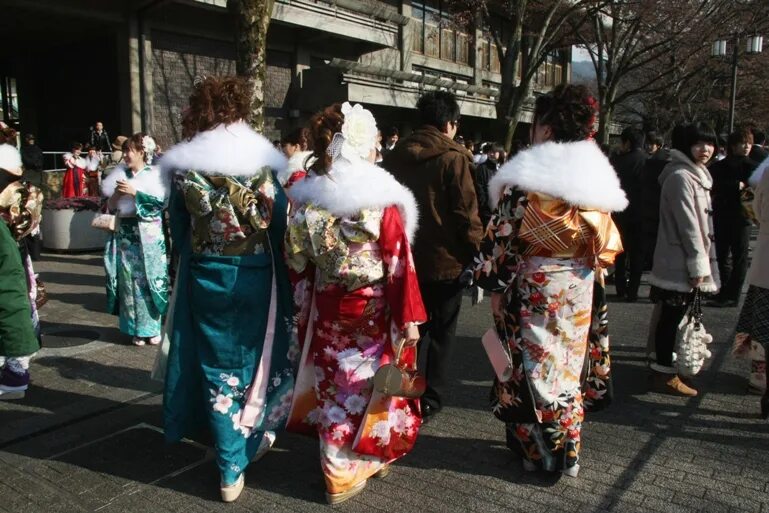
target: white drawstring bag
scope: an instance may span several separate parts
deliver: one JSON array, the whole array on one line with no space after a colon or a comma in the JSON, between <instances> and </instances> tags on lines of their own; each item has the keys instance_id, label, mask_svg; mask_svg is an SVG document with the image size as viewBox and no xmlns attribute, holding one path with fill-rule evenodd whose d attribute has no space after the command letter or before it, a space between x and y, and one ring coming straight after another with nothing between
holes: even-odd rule
<instances>
[{"instance_id":1,"label":"white drawstring bag","mask_svg":"<svg viewBox=\"0 0 769 513\"><path fill-rule=\"evenodd\" d=\"M695 288L694 298L688 311L682 320L678 328L676 343L677 365L679 376L695 376L700 372L706 359L712 356L707 347L713 341L713 337L706 331L702 321L701 291Z\"/></svg>"}]
</instances>

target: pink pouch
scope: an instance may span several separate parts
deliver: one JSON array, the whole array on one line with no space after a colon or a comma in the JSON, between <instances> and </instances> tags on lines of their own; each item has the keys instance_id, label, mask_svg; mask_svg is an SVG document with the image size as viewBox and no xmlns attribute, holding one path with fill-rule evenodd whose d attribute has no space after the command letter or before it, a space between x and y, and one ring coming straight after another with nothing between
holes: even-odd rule
<instances>
[{"instance_id":1,"label":"pink pouch","mask_svg":"<svg viewBox=\"0 0 769 513\"><path fill-rule=\"evenodd\" d=\"M499 381L506 382L512 378L513 374L513 369L512 358L508 350L505 346L505 342L501 341L495 328L491 328L485 332L482 338L482 343L492 366Z\"/></svg>"}]
</instances>

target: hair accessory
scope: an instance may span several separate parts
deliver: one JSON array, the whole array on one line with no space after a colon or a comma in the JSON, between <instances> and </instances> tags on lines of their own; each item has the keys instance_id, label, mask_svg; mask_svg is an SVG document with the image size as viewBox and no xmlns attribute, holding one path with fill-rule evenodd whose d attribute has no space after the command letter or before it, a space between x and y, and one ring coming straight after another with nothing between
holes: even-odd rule
<instances>
[{"instance_id":1,"label":"hair accessory","mask_svg":"<svg viewBox=\"0 0 769 513\"><path fill-rule=\"evenodd\" d=\"M142 146L145 153L146 157L147 164L151 164L154 157L157 146L155 141L150 135L145 135L142 139Z\"/></svg>"},{"instance_id":2,"label":"hair accessory","mask_svg":"<svg viewBox=\"0 0 769 513\"><path fill-rule=\"evenodd\" d=\"M375 146L378 132L375 119L372 113L359 104L352 105L348 102L344 102L341 109L345 119L340 132L335 133L326 151L328 155L332 157L332 162L340 158L350 162L367 158Z\"/></svg>"},{"instance_id":3,"label":"hair accessory","mask_svg":"<svg viewBox=\"0 0 769 513\"><path fill-rule=\"evenodd\" d=\"M194 78L193 82L193 86L195 87L199 87L208 77L205 75L199 75Z\"/></svg>"}]
</instances>

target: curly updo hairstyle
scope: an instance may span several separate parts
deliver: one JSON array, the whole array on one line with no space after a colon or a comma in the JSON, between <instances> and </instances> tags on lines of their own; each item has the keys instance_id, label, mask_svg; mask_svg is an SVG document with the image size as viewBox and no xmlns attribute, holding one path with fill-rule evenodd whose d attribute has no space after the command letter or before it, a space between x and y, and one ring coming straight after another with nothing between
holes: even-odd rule
<instances>
[{"instance_id":1,"label":"curly updo hairstyle","mask_svg":"<svg viewBox=\"0 0 769 513\"><path fill-rule=\"evenodd\" d=\"M309 169L317 175L324 175L328 173L331 165L331 157L327 153L327 149L331 143L334 134L341 131L344 120L344 116L341 110L341 104L336 103L313 115L309 122L309 127L311 143L313 150L313 156L317 159Z\"/></svg>"},{"instance_id":2,"label":"curly updo hairstyle","mask_svg":"<svg viewBox=\"0 0 769 513\"><path fill-rule=\"evenodd\" d=\"M8 144L15 147L17 146L17 134L16 130L8 126L2 126L0 129L0 144Z\"/></svg>"},{"instance_id":3,"label":"curly updo hairstyle","mask_svg":"<svg viewBox=\"0 0 769 513\"><path fill-rule=\"evenodd\" d=\"M585 140L592 137L598 111L598 104L588 88L582 85L563 84L556 87L552 92L538 97L535 103L534 118L535 124L545 125L551 128L554 142L572 142Z\"/></svg>"},{"instance_id":4,"label":"curly updo hairstyle","mask_svg":"<svg viewBox=\"0 0 769 513\"><path fill-rule=\"evenodd\" d=\"M122 150L125 155L129 149L135 152L143 152L144 154L143 160L146 164L151 156L144 148L143 143L143 139L147 134L142 132L138 132L129 137L123 142Z\"/></svg>"},{"instance_id":5,"label":"curly updo hairstyle","mask_svg":"<svg viewBox=\"0 0 769 513\"><path fill-rule=\"evenodd\" d=\"M212 129L221 124L230 124L237 121L250 119L250 98L245 80L237 77L206 77L195 82L194 89L189 99L189 107L184 113L182 121L183 138L189 139L198 133Z\"/></svg>"}]
</instances>

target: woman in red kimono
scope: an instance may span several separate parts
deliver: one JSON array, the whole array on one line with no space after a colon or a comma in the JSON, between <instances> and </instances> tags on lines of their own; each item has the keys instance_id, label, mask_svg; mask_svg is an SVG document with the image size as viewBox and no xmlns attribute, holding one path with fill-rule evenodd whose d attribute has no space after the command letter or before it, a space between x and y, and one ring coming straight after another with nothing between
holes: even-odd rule
<instances>
[{"instance_id":1,"label":"woman in red kimono","mask_svg":"<svg viewBox=\"0 0 769 513\"><path fill-rule=\"evenodd\" d=\"M317 431L320 439L321 463L327 486L327 500L333 505L361 493L369 477L385 477L391 462L412 450L421 422L418 401L379 394L373 387L373 376L380 365L393 361L401 343L405 345L400 364L414 365L419 324L427 321L409 245L416 227L417 209L413 195L388 173L372 164L377 128L372 114L358 105L333 105L310 120L316 160L306 178L294 184L288 191L293 207L286 240L287 263L294 276L300 342L304 343L289 425L293 430Z\"/></svg>"},{"instance_id":2,"label":"woman in red kimono","mask_svg":"<svg viewBox=\"0 0 769 513\"><path fill-rule=\"evenodd\" d=\"M64 162L66 169L63 181L62 192L62 197L65 198L85 196L87 191L86 178L86 161L81 155L82 145L76 142L72 146L72 152L63 154Z\"/></svg>"}]
</instances>

